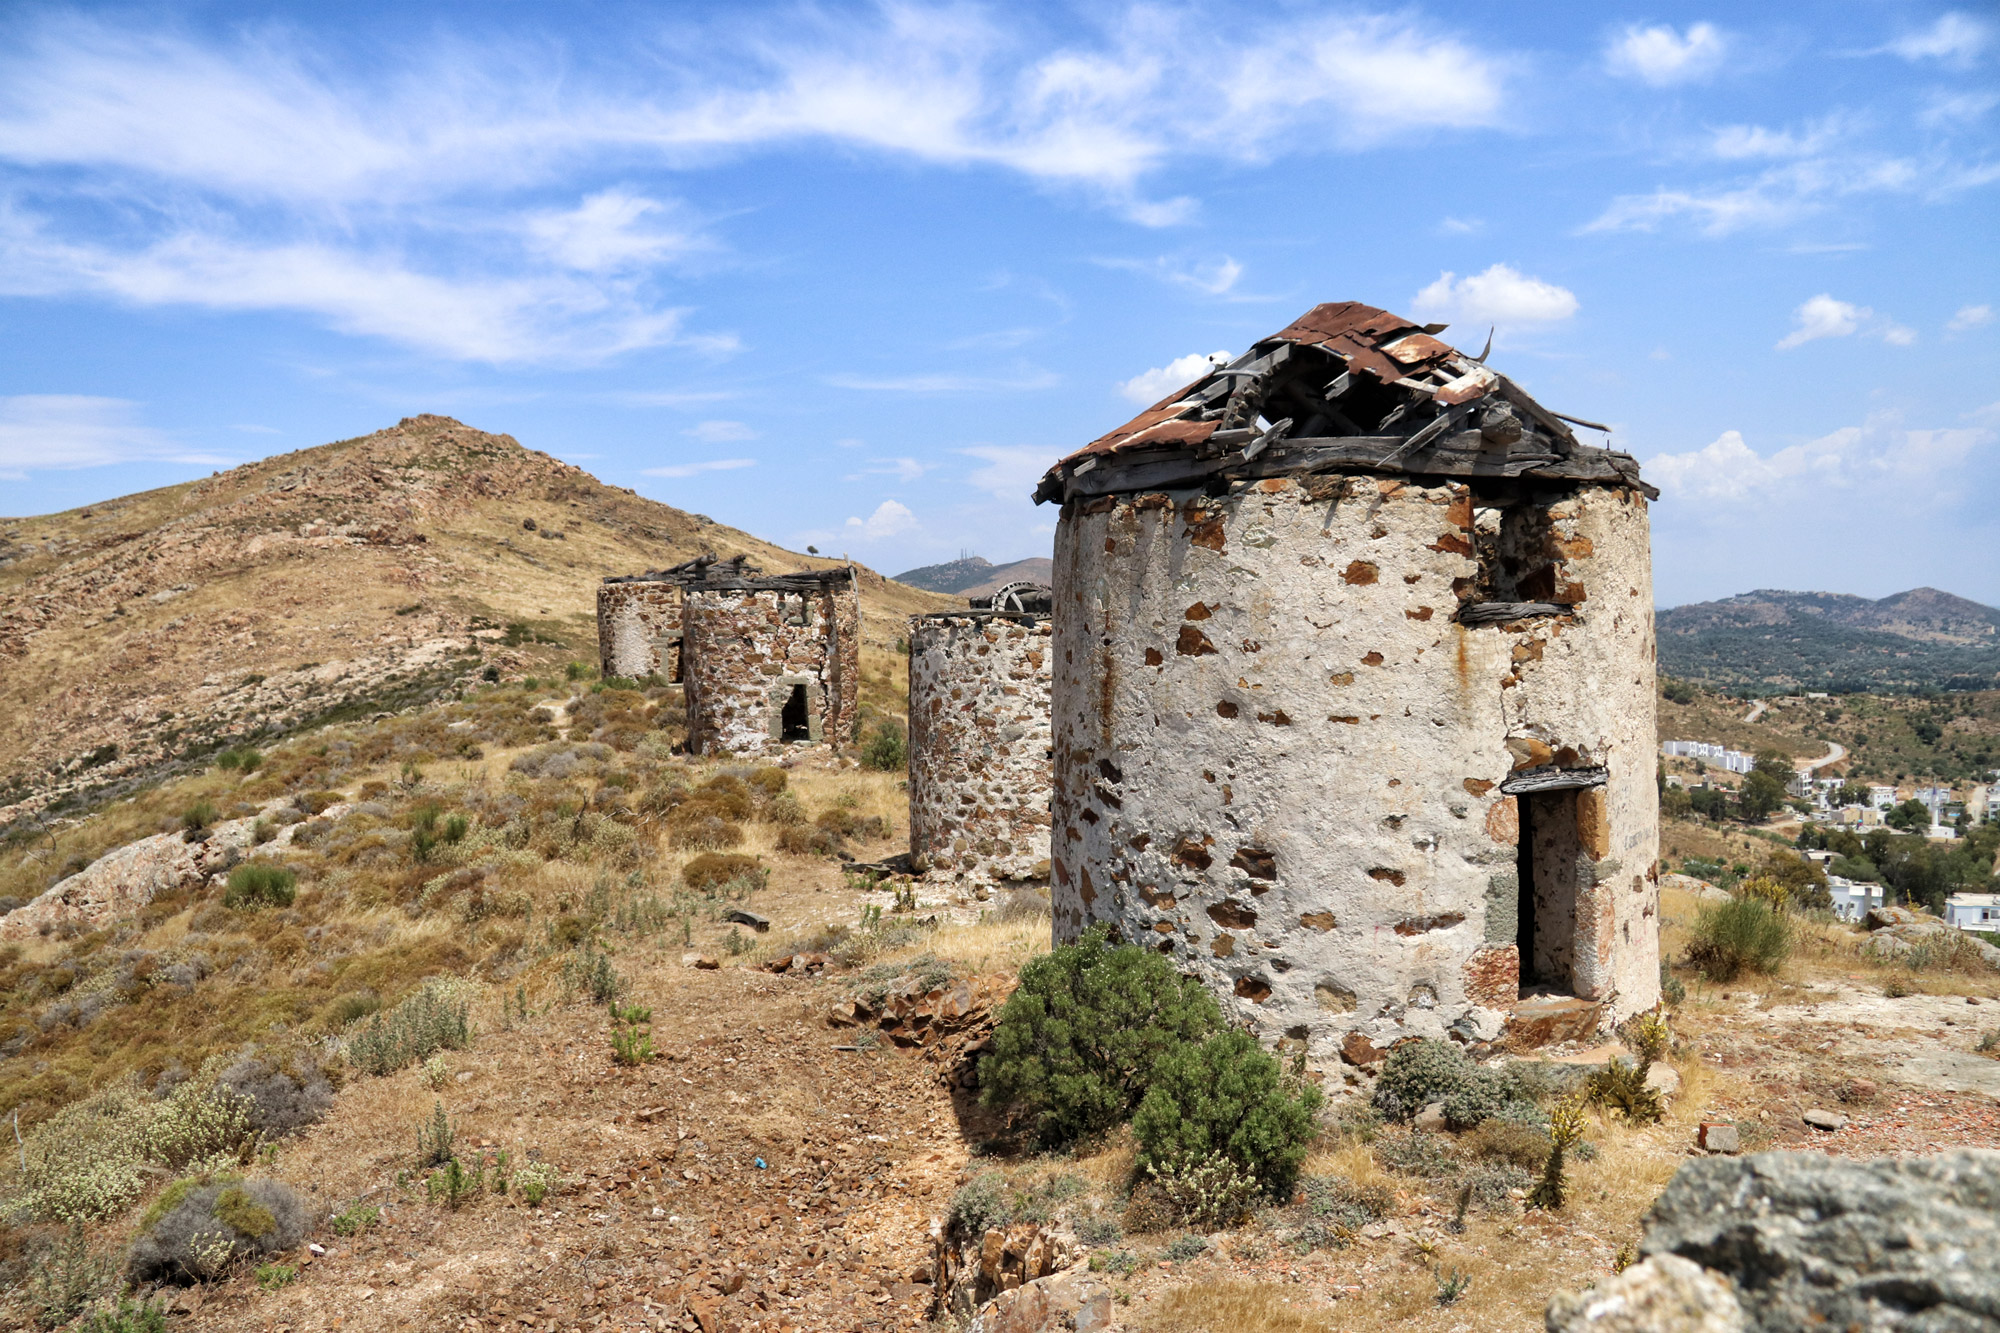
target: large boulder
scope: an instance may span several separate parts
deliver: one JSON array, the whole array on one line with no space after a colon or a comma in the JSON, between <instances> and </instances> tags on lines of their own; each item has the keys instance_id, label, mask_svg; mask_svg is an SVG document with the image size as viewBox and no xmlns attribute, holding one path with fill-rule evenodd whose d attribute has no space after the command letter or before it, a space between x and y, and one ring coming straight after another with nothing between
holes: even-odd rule
<instances>
[{"instance_id":1,"label":"large boulder","mask_svg":"<svg viewBox=\"0 0 2000 1333\"><path fill-rule=\"evenodd\" d=\"M231 868L255 847L257 816L216 823L197 841L187 842L181 833L165 833L142 838L105 854L82 870L63 879L36 898L0 918L0 941L27 940L68 925L87 931L134 916L156 897L202 882ZM271 841L258 850L260 855L278 854L289 847L298 825L276 829ZM279 800L265 807L266 815L285 805ZM328 813L339 814L346 807L334 806Z\"/></svg>"},{"instance_id":2,"label":"large boulder","mask_svg":"<svg viewBox=\"0 0 2000 1333\"><path fill-rule=\"evenodd\" d=\"M1744 1333L1749 1325L1729 1283L1694 1262L1664 1253L1634 1265L1620 1274L1584 1292L1558 1294L1549 1304L1545 1320L1548 1333Z\"/></svg>"},{"instance_id":3,"label":"large boulder","mask_svg":"<svg viewBox=\"0 0 2000 1333\"><path fill-rule=\"evenodd\" d=\"M1933 1157L1856 1162L1814 1154L1773 1153L1693 1161L1681 1168L1645 1218L1644 1255L1678 1256L1728 1279L1755 1333L1793 1333L1800 1329L1909 1330L1913 1333L2000 1333L2000 1151L1961 1151ZM1664 1323L1631 1328L1681 1329L1684 1325Z\"/></svg>"},{"instance_id":4,"label":"large boulder","mask_svg":"<svg viewBox=\"0 0 2000 1333\"><path fill-rule=\"evenodd\" d=\"M1681 873L1667 873L1660 876L1659 887L1664 891L1675 891L1687 893L1704 902L1727 902L1732 897L1728 892L1709 882Z\"/></svg>"},{"instance_id":5,"label":"large boulder","mask_svg":"<svg viewBox=\"0 0 2000 1333\"><path fill-rule=\"evenodd\" d=\"M28 903L0 918L0 940L26 940L69 923L86 930L132 915L156 897L200 880L204 874L200 844L184 842L180 834L161 834L138 840L104 855L84 869L64 879Z\"/></svg>"},{"instance_id":6,"label":"large boulder","mask_svg":"<svg viewBox=\"0 0 2000 1333\"><path fill-rule=\"evenodd\" d=\"M1923 926L1944 924L1936 918L1905 906L1889 904L1869 908L1863 922L1870 931L1880 930L1903 926Z\"/></svg>"}]
</instances>

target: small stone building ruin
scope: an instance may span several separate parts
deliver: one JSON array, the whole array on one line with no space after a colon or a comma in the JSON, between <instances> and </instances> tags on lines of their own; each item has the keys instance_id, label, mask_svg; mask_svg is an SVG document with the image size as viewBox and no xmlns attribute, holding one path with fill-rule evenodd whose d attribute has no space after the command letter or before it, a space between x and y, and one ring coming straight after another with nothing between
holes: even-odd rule
<instances>
[{"instance_id":1,"label":"small stone building ruin","mask_svg":"<svg viewBox=\"0 0 2000 1333\"><path fill-rule=\"evenodd\" d=\"M1629 455L1588 446L1512 382L1403 318L1355 303L1326 304L1053 467L1035 497L1062 504L1055 549L1052 896L1059 939L1107 921L1123 939L1151 942L1207 981L1266 1038L1369 1065L1404 1037L1579 1036L1655 1004L1658 991L1655 675L1648 502L1657 497Z\"/></svg>"},{"instance_id":2,"label":"small stone building ruin","mask_svg":"<svg viewBox=\"0 0 2000 1333\"><path fill-rule=\"evenodd\" d=\"M605 579L598 593L598 622L602 670L609 676L658 676L684 685L691 753L758 755L792 743L851 744L858 719L860 609L858 589L850 566L766 576L739 556L724 562L708 555L665 570Z\"/></svg>"},{"instance_id":3,"label":"small stone building ruin","mask_svg":"<svg viewBox=\"0 0 2000 1333\"><path fill-rule=\"evenodd\" d=\"M911 616L909 632L909 789L912 865L921 871L984 883L1046 879L1049 871L1051 592L1038 584L1016 583L1003 586L990 598L973 599L967 610Z\"/></svg>"}]
</instances>

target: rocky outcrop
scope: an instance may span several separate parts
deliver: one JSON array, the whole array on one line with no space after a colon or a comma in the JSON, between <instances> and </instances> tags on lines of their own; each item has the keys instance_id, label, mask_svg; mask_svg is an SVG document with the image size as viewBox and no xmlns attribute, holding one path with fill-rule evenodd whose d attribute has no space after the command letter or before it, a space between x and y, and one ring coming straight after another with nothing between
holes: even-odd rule
<instances>
[{"instance_id":1,"label":"rocky outcrop","mask_svg":"<svg viewBox=\"0 0 2000 1333\"><path fill-rule=\"evenodd\" d=\"M187 841L182 833L164 833L143 838L107 853L82 870L62 880L31 901L0 918L0 940L20 942L70 927L87 931L135 915L158 896L195 885L236 865L255 844L257 818L252 817L216 823L197 841ZM278 829L264 850L277 853L289 844L296 824ZM326 813L337 815L346 807L334 805ZM265 814L283 804L275 801Z\"/></svg>"},{"instance_id":2,"label":"rocky outcrop","mask_svg":"<svg viewBox=\"0 0 2000 1333\"><path fill-rule=\"evenodd\" d=\"M1662 873L1659 882L1661 890L1687 893L1704 902L1727 902L1731 897L1726 891L1713 884L1695 877L1680 873Z\"/></svg>"},{"instance_id":3,"label":"rocky outcrop","mask_svg":"<svg viewBox=\"0 0 2000 1333\"><path fill-rule=\"evenodd\" d=\"M1879 958L1899 958L1920 947L1946 945L1954 950L1975 950L1989 967L2000 970L2000 949L1939 919L1903 906L1885 905L1869 909L1864 920L1871 934L1861 947L1864 952Z\"/></svg>"},{"instance_id":4,"label":"rocky outcrop","mask_svg":"<svg viewBox=\"0 0 2000 1333\"><path fill-rule=\"evenodd\" d=\"M927 988L922 976L908 976L879 996L857 996L837 1003L828 1011L827 1022L833 1027L870 1026L877 1028L899 1047L921 1049L927 1061L939 1067L945 1084L955 1087L972 1087L976 1081L976 1060L987 1049L1000 1009L1015 987L1017 978L1001 974L950 981L946 985Z\"/></svg>"},{"instance_id":5,"label":"rocky outcrop","mask_svg":"<svg viewBox=\"0 0 2000 1333\"><path fill-rule=\"evenodd\" d=\"M1561 1293L1551 1301L1546 1314L1547 1333L1743 1333L1749 1325L1729 1283L1688 1260L1669 1254L1649 1258L1583 1293Z\"/></svg>"},{"instance_id":6,"label":"rocky outcrop","mask_svg":"<svg viewBox=\"0 0 2000 1333\"><path fill-rule=\"evenodd\" d=\"M2000 1329L2000 1151L1964 1151L1933 1157L1854 1162L1812 1154L1771 1153L1696 1161L1681 1168L1645 1219L1646 1274L1615 1281L1580 1296L1559 1296L1549 1307L1548 1328L1565 1333L1592 1328L1633 1333L1680 1333L1740 1327L1759 1333L1791 1333L1806 1328L1956 1333ZM1700 1284L1671 1258L1709 1270L1705 1277L1729 1285L1745 1317L1741 1325L1686 1322L1686 1298Z\"/></svg>"},{"instance_id":7,"label":"rocky outcrop","mask_svg":"<svg viewBox=\"0 0 2000 1333\"><path fill-rule=\"evenodd\" d=\"M1033 1288L1043 1293L1030 1303L1046 1306L1052 1294L1040 1281L1071 1267L1083 1254L1073 1234L1029 1223L968 1233L940 1221L933 1223L935 1313L940 1317L966 1317L1004 1295ZM1015 1321L987 1324L988 1331L1039 1329L1043 1324L1018 1322L1027 1315L1026 1306Z\"/></svg>"},{"instance_id":8,"label":"rocky outcrop","mask_svg":"<svg viewBox=\"0 0 2000 1333\"><path fill-rule=\"evenodd\" d=\"M1001 1293L980 1309L966 1329L966 1333L1100 1333L1111 1328L1111 1291L1107 1285L1080 1272L1068 1271Z\"/></svg>"}]
</instances>

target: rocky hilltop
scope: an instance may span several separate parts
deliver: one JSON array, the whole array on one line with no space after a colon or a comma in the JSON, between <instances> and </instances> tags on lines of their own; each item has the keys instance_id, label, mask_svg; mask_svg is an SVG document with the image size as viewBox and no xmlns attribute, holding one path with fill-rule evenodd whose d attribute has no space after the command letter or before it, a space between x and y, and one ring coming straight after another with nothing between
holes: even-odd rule
<instances>
[{"instance_id":1,"label":"rocky hilltop","mask_svg":"<svg viewBox=\"0 0 2000 1333\"><path fill-rule=\"evenodd\" d=\"M0 712L13 724L0 733L0 823L318 718L393 708L441 691L491 665L518 670L538 660L594 659L594 592L601 575L662 566L711 550L725 557L741 552L771 571L828 565L598 480L580 468L445 417L424 415L371 435L273 457L204 479L44 517L0 520ZM911 612L942 607L942 599L864 571L861 588L868 639L886 648Z\"/></svg>"}]
</instances>

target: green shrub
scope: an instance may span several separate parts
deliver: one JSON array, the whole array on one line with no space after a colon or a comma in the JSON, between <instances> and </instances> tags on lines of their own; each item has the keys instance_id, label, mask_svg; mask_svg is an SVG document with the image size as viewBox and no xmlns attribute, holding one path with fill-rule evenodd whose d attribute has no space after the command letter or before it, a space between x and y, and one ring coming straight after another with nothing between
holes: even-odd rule
<instances>
[{"instance_id":1,"label":"green shrub","mask_svg":"<svg viewBox=\"0 0 2000 1333\"><path fill-rule=\"evenodd\" d=\"M461 1050L471 1045L468 985L455 979L431 979L389 1011L376 1013L365 1029L346 1039L346 1056L355 1067L377 1076L389 1074L425 1059L442 1049Z\"/></svg>"},{"instance_id":2,"label":"green shrub","mask_svg":"<svg viewBox=\"0 0 2000 1333\"><path fill-rule=\"evenodd\" d=\"M1001 1011L991 1054L979 1067L983 1101L990 1107L1013 1106L1033 1116L1042 1140L1055 1145L1110 1128L1130 1116L1146 1093L1160 1059L1186 1045L1202 1041L1220 1026L1220 1010L1212 994L1197 980L1177 974L1165 956L1134 946L1106 947L1107 931L1102 925L1032 961L1022 969L1020 983Z\"/></svg>"},{"instance_id":3,"label":"green shrub","mask_svg":"<svg viewBox=\"0 0 2000 1333\"><path fill-rule=\"evenodd\" d=\"M564 960L561 980L566 995L573 998L580 995L594 1004L607 1005L625 989L625 982L613 966L608 954L593 949L587 943Z\"/></svg>"},{"instance_id":4,"label":"green shrub","mask_svg":"<svg viewBox=\"0 0 2000 1333\"><path fill-rule=\"evenodd\" d=\"M1425 1106L1451 1097L1473 1082L1480 1070L1459 1047L1445 1040L1426 1038L1397 1045L1384 1062L1372 1103L1387 1119L1407 1121Z\"/></svg>"},{"instance_id":5,"label":"green shrub","mask_svg":"<svg viewBox=\"0 0 2000 1333\"><path fill-rule=\"evenodd\" d=\"M295 901L297 876L293 870L265 862L251 861L237 865L229 873L223 904L231 908L252 908L265 905L290 906Z\"/></svg>"},{"instance_id":6,"label":"green shrub","mask_svg":"<svg viewBox=\"0 0 2000 1333\"><path fill-rule=\"evenodd\" d=\"M1014 1220L1006 1178L999 1171L987 1171L977 1176L954 1195L948 1214L948 1220L954 1234L966 1238L978 1237L989 1230L1004 1228Z\"/></svg>"},{"instance_id":7,"label":"green shrub","mask_svg":"<svg viewBox=\"0 0 2000 1333\"><path fill-rule=\"evenodd\" d=\"M1163 1252L1166 1259L1176 1262L1185 1262L1208 1251L1209 1243L1205 1236L1184 1232L1169 1242Z\"/></svg>"},{"instance_id":8,"label":"green shrub","mask_svg":"<svg viewBox=\"0 0 2000 1333\"><path fill-rule=\"evenodd\" d=\"M712 892L732 881L743 879L753 880L760 889L770 873L759 865L755 857L737 853L709 851L691 858L682 869L682 878L687 887L698 892Z\"/></svg>"},{"instance_id":9,"label":"green shrub","mask_svg":"<svg viewBox=\"0 0 2000 1333\"><path fill-rule=\"evenodd\" d=\"M94 1312L76 1327L76 1333L164 1333L167 1328L165 1304L156 1304L150 1299L135 1301L121 1296L114 1305Z\"/></svg>"},{"instance_id":10,"label":"green shrub","mask_svg":"<svg viewBox=\"0 0 2000 1333\"><path fill-rule=\"evenodd\" d=\"M1249 1211L1262 1190L1258 1180L1221 1153L1213 1153L1204 1158L1184 1163L1147 1163L1144 1168L1179 1222L1205 1231L1232 1226Z\"/></svg>"},{"instance_id":11,"label":"green shrub","mask_svg":"<svg viewBox=\"0 0 2000 1333\"><path fill-rule=\"evenodd\" d=\"M134 1279L141 1282L213 1281L223 1276L240 1261L275 1255L298 1244L308 1229L308 1210L304 1198L284 1183L266 1178L232 1183L217 1182L192 1189L139 1235L131 1249L130 1266Z\"/></svg>"},{"instance_id":12,"label":"green shrub","mask_svg":"<svg viewBox=\"0 0 2000 1333\"><path fill-rule=\"evenodd\" d=\"M27 1303L40 1327L53 1328L70 1321L110 1284L114 1266L91 1249L81 1221L72 1221L61 1238L57 1239L41 1257L26 1285Z\"/></svg>"},{"instance_id":13,"label":"green shrub","mask_svg":"<svg viewBox=\"0 0 2000 1333\"><path fill-rule=\"evenodd\" d=\"M859 756L862 766L869 769L886 772L903 770L907 763L907 742L902 729L891 722L884 721L877 724L863 743Z\"/></svg>"},{"instance_id":14,"label":"green shrub","mask_svg":"<svg viewBox=\"0 0 2000 1333\"><path fill-rule=\"evenodd\" d=\"M426 1192L432 1202L441 1203L454 1211L485 1189L485 1165L483 1159L469 1172L455 1156L444 1161L439 1170L433 1172L426 1182Z\"/></svg>"},{"instance_id":15,"label":"green shrub","mask_svg":"<svg viewBox=\"0 0 2000 1333\"><path fill-rule=\"evenodd\" d=\"M1185 1171L1213 1156L1225 1157L1273 1197L1284 1197L1316 1133L1315 1115L1323 1099L1317 1088L1307 1083L1296 1094L1286 1089L1280 1064L1246 1032L1227 1031L1164 1053L1155 1064L1147 1091L1132 1121L1142 1167Z\"/></svg>"},{"instance_id":16,"label":"green shrub","mask_svg":"<svg viewBox=\"0 0 2000 1333\"><path fill-rule=\"evenodd\" d=\"M206 799L196 801L185 809L181 817L181 826L189 834L196 834L206 830L219 820L220 812L214 804Z\"/></svg>"},{"instance_id":17,"label":"green shrub","mask_svg":"<svg viewBox=\"0 0 2000 1333\"><path fill-rule=\"evenodd\" d=\"M1793 929L1782 911L1755 897L1741 897L1703 907L1697 916L1686 952L1687 961L1713 981L1729 982L1745 971L1774 974L1789 956L1793 946Z\"/></svg>"},{"instance_id":18,"label":"green shrub","mask_svg":"<svg viewBox=\"0 0 2000 1333\"><path fill-rule=\"evenodd\" d=\"M273 1263L258 1266L255 1272L255 1278L260 1289L267 1291L279 1290L291 1283L297 1275L297 1267L290 1265Z\"/></svg>"},{"instance_id":19,"label":"green shrub","mask_svg":"<svg viewBox=\"0 0 2000 1333\"><path fill-rule=\"evenodd\" d=\"M378 1206L356 1202L333 1217L330 1224L333 1231L339 1236L350 1237L359 1234L379 1222L381 1211Z\"/></svg>"},{"instance_id":20,"label":"green shrub","mask_svg":"<svg viewBox=\"0 0 2000 1333\"><path fill-rule=\"evenodd\" d=\"M434 1100L433 1114L416 1128L416 1165L420 1168L443 1164L452 1159L455 1137L455 1128L447 1116L440 1100Z\"/></svg>"},{"instance_id":21,"label":"green shrub","mask_svg":"<svg viewBox=\"0 0 2000 1333\"><path fill-rule=\"evenodd\" d=\"M548 1163L531 1162L521 1166L512 1177L513 1188L522 1200L531 1206L538 1206L552 1193L558 1190L562 1183L560 1173Z\"/></svg>"},{"instance_id":22,"label":"green shrub","mask_svg":"<svg viewBox=\"0 0 2000 1333\"><path fill-rule=\"evenodd\" d=\"M1660 994L1663 1001L1670 1006L1678 1007L1686 1001L1686 986L1681 980L1673 975L1669 962L1663 958L1660 964Z\"/></svg>"},{"instance_id":23,"label":"green shrub","mask_svg":"<svg viewBox=\"0 0 2000 1333\"><path fill-rule=\"evenodd\" d=\"M622 1006L614 998L609 1004L614 1060L621 1065L636 1066L651 1060L654 1054L650 1030L651 1009L634 1005Z\"/></svg>"}]
</instances>

